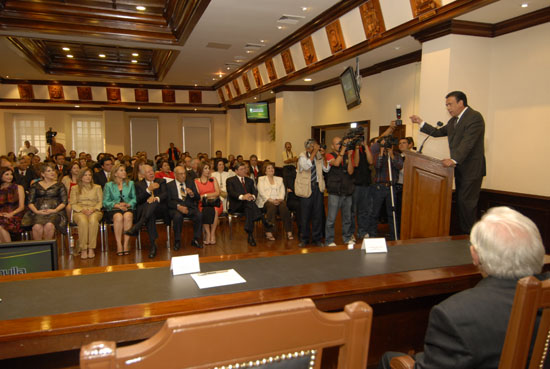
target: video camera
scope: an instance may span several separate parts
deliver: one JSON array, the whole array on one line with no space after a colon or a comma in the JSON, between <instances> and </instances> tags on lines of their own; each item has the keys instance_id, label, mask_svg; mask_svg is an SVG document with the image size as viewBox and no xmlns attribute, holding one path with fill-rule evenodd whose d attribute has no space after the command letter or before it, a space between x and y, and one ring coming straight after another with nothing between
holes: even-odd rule
<instances>
[{"instance_id":1,"label":"video camera","mask_svg":"<svg viewBox=\"0 0 550 369\"><path fill-rule=\"evenodd\" d=\"M52 138L56 136L57 134L57 132L52 130L51 126L49 130L49 131L46 132L46 140L48 145L51 145L52 143Z\"/></svg>"},{"instance_id":2,"label":"video camera","mask_svg":"<svg viewBox=\"0 0 550 369\"><path fill-rule=\"evenodd\" d=\"M383 147L386 148L390 148L394 146L399 144L399 140L391 135L386 135L388 136L383 136L378 139L377 142L382 144ZM383 144L382 143L382 141L384 141Z\"/></svg>"},{"instance_id":3,"label":"video camera","mask_svg":"<svg viewBox=\"0 0 550 369\"><path fill-rule=\"evenodd\" d=\"M364 140L364 128L362 127L357 127L355 128L351 128L342 139L341 143L340 144L345 146L347 151L348 150L352 150L357 146L362 144ZM344 140L346 140L346 139L350 140L348 142L344 144Z\"/></svg>"}]
</instances>

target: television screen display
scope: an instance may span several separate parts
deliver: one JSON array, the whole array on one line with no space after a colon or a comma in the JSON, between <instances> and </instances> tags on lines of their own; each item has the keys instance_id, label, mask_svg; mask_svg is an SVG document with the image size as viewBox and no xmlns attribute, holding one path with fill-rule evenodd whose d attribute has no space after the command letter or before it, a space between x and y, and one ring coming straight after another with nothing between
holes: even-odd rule
<instances>
[{"instance_id":1,"label":"television screen display","mask_svg":"<svg viewBox=\"0 0 550 369\"><path fill-rule=\"evenodd\" d=\"M352 67L348 67L340 76L340 80L343 92L347 107L349 109L360 104L361 102L360 93L355 74Z\"/></svg>"},{"instance_id":2,"label":"television screen display","mask_svg":"<svg viewBox=\"0 0 550 369\"><path fill-rule=\"evenodd\" d=\"M56 240L45 240L43 241L23 241L6 243L0 244L0 276L20 274L57 270L57 244Z\"/></svg>"},{"instance_id":3,"label":"television screen display","mask_svg":"<svg viewBox=\"0 0 550 369\"><path fill-rule=\"evenodd\" d=\"M246 118L248 123L270 123L269 110L269 106L268 102L261 102L247 103L245 104L246 112Z\"/></svg>"}]
</instances>

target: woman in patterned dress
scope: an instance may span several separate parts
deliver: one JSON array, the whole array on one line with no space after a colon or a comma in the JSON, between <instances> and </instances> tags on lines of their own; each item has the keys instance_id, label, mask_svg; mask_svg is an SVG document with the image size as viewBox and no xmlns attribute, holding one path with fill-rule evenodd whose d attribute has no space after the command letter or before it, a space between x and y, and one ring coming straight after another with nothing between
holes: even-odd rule
<instances>
[{"instance_id":1,"label":"woman in patterned dress","mask_svg":"<svg viewBox=\"0 0 550 369\"><path fill-rule=\"evenodd\" d=\"M1 167L0 170L0 243L11 242L11 237L10 233L16 234L21 232L21 219L23 215L25 200L24 190L22 186L18 185L13 182L13 170L6 167Z\"/></svg>"}]
</instances>

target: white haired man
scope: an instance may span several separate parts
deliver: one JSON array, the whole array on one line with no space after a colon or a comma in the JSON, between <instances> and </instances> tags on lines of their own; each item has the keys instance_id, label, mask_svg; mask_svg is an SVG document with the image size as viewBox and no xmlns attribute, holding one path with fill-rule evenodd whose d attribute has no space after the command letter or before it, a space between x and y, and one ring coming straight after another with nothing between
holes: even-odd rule
<instances>
[{"instance_id":1,"label":"white haired man","mask_svg":"<svg viewBox=\"0 0 550 369\"><path fill-rule=\"evenodd\" d=\"M524 277L534 275L540 279L548 279L547 275L541 276L545 251L538 229L532 221L518 212L506 207L497 207L489 210L472 228L470 250L474 264L478 267L484 278L474 287L456 294L432 308L424 341L424 352L417 354L415 368L424 369L498 368L502 347L504 342L517 282ZM387 352L382 358L379 368L388 369L391 358L404 354Z\"/></svg>"}]
</instances>

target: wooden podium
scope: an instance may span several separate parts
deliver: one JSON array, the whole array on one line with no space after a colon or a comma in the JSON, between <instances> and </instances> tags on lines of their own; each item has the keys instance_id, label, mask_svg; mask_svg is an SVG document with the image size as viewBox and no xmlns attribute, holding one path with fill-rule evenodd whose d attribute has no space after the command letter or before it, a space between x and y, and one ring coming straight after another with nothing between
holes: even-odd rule
<instances>
[{"instance_id":1,"label":"wooden podium","mask_svg":"<svg viewBox=\"0 0 550 369\"><path fill-rule=\"evenodd\" d=\"M452 194L452 187L454 172L454 168L447 168L442 165L441 160L413 152L405 152L403 195L401 225L401 240L417 238L444 236L449 236Z\"/></svg>"}]
</instances>

